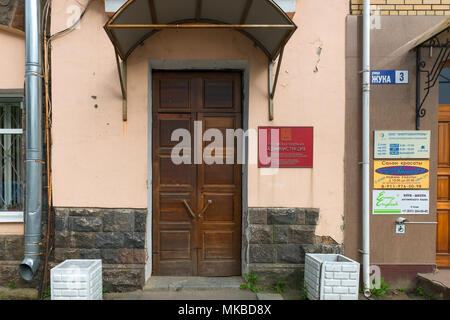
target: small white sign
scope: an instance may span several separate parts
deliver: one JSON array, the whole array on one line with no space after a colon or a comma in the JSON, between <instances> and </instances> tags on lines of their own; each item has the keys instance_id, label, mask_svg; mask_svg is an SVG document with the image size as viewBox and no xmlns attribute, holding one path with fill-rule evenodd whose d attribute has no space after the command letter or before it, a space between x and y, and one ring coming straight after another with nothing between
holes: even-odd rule
<instances>
[{"instance_id":1,"label":"small white sign","mask_svg":"<svg viewBox=\"0 0 450 320\"><path fill-rule=\"evenodd\" d=\"M399 234L405 234L405 225L403 224L397 224L396 227L396 233Z\"/></svg>"},{"instance_id":2,"label":"small white sign","mask_svg":"<svg viewBox=\"0 0 450 320\"><path fill-rule=\"evenodd\" d=\"M374 131L374 159L429 159L430 155L430 130L425 130L417 131L417 130L410 131Z\"/></svg>"},{"instance_id":3,"label":"small white sign","mask_svg":"<svg viewBox=\"0 0 450 320\"><path fill-rule=\"evenodd\" d=\"M429 190L373 190L373 214L413 214L418 215L429 214Z\"/></svg>"},{"instance_id":4,"label":"small white sign","mask_svg":"<svg viewBox=\"0 0 450 320\"><path fill-rule=\"evenodd\" d=\"M395 73L395 79L396 77L395 83L398 84L408 84L409 82L409 72L406 70L396 70Z\"/></svg>"}]
</instances>

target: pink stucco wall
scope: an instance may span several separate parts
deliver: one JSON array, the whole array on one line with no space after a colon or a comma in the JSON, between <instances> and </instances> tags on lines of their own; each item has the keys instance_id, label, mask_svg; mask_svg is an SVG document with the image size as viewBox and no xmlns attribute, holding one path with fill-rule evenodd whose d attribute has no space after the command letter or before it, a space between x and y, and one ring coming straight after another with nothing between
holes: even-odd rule
<instances>
[{"instance_id":1,"label":"pink stucco wall","mask_svg":"<svg viewBox=\"0 0 450 320\"><path fill-rule=\"evenodd\" d=\"M322 0L297 0L297 12L294 19L299 28L286 48L275 101L275 121L268 122L267 58L249 39L236 31L220 30L169 30L157 33L134 52L128 60L128 123L122 123L122 101L113 48L102 27L107 20L102 1L95 1L84 18L79 29L55 40L52 45L53 121L53 147L52 151L54 206L61 207L147 208L147 204L148 86L148 60L153 59L180 60L248 60L250 67L249 127L254 129L258 126L270 125L277 126L314 126L315 134L314 169L281 169L275 174L267 175L268 171L249 164L248 206L253 207L315 207L321 210L318 233L342 242L344 168L345 48L345 18L348 12L348 1ZM67 8L77 2L72 0L53 1L52 20L52 33L65 28L68 17ZM256 156L256 141L252 140L250 158ZM322 50L318 56L319 46Z\"/></svg>"},{"instance_id":2,"label":"pink stucco wall","mask_svg":"<svg viewBox=\"0 0 450 320\"><path fill-rule=\"evenodd\" d=\"M0 89L21 89L24 87L25 65L25 47L24 36L19 35L5 30L0 29Z\"/></svg>"}]
</instances>

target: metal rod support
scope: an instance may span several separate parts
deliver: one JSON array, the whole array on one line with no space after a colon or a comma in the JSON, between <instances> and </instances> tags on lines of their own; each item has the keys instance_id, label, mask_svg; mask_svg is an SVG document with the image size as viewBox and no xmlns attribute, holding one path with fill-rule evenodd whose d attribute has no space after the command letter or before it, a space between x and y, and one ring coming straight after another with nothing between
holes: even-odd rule
<instances>
[{"instance_id":1,"label":"metal rod support","mask_svg":"<svg viewBox=\"0 0 450 320\"><path fill-rule=\"evenodd\" d=\"M273 121L274 117L274 98L277 85L281 65L283 58L284 51L284 47L282 47L279 58L276 71L275 78L276 79L272 80L274 61L270 61L269 64L269 71L268 69L269 77L269 121Z\"/></svg>"},{"instance_id":2,"label":"metal rod support","mask_svg":"<svg viewBox=\"0 0 450 320\"><path fill-rule=\"evenodd\" d=\"M115 54L117 67L120 83L123 101L123 106L122 111L123 117L123 121L127 121L127 86L126 79L127 75L126 66L126 61L122 61L122 63L120 62L119 55L117 49L115 49Z\"/></svg>"},{"instance_id":3,"label":"metal rod support","mask_svg":"<svg viewBox=\"0 0 450 320\"><path fill-rule=\"evenodd\" d=\"M402 224L431 224L435 225L439 223L437 222L405 222Z\"/></svg>"}]
</instances>

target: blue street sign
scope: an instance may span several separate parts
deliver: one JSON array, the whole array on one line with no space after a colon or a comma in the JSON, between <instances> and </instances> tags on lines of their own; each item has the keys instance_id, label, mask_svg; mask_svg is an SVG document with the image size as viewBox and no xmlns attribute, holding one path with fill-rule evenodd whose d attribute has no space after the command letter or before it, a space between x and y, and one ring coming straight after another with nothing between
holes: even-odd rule
<instances>
[{"instance_id":1,"label":"blue street sign","mask_svg":"<svg viewBox=\"0 0 450 320\"><path fill-rule=\"evenodd\" d=\"M409 72L405 70L375 70L371 71L371 84L385 84L383 85L392 84L408 84L409 78Z\"/></svg>"}]
</instances>

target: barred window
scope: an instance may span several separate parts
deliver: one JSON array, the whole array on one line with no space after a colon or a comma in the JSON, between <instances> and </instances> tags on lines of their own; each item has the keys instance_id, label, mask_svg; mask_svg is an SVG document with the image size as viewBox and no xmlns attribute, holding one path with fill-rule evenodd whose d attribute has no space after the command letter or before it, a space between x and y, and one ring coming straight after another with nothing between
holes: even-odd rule
<instances>
[{"instance_id":1,"label":"barred window","mask_svg":"<svg viewBox=\"0 0 450 320\"><path fill-rule=\"evenodd\" d=\"M17 222L23 220L23 163L22 138L23 134L22 123L22 117L23 103L18 100L0 100L0 222Z\"/></svg>"}]
</instances>

